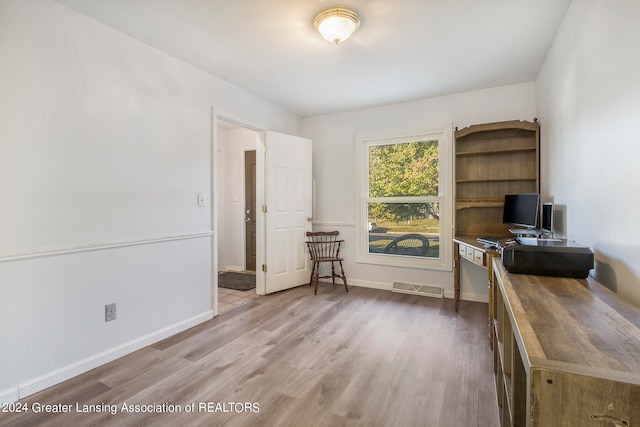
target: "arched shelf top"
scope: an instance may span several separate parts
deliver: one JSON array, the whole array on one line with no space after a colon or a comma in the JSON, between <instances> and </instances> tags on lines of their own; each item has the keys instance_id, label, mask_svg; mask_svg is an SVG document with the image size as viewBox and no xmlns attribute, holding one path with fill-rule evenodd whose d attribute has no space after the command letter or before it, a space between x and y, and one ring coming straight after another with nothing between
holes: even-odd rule
<instances>
[{"instance_id":1,"label":"arched shelf top","mask_svg":"<svg viewBox=\"0 0 640 427\"><path fill-rule=\"evenodd\" d=\"M463 138L469 135L481 132L486 132L510 129L538 132L539 124L536 117L532 122L516 120L491 123L474 125L469 126L459 130L456 127L455 135L456 139Z\"/></svg>"}]
</instances>

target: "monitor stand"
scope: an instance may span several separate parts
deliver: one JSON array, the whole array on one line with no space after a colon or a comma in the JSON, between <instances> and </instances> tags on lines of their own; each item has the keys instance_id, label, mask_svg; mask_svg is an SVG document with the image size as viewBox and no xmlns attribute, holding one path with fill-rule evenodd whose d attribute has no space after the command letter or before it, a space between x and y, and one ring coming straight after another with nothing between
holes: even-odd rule
<instances>
[{"instance_id":1,"label":"monitor stand","mask_svg":"<svg viewBox=\"0 0 640 427\"><path fill-rule=\"evenodd\" d=\"M539 229L509 229L509 232L513 234L516 237L532 237L539 238L543 236L546 232L545 230Z\"/></svg>"}]
</instances>

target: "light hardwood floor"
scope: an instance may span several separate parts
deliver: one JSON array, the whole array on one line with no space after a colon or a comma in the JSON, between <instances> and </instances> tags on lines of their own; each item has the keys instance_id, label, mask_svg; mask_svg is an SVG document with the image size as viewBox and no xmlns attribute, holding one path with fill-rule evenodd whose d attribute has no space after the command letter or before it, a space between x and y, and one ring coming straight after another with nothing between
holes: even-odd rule
<instances>
[{"instance_id":1,"label":"light hardwood floor","mask_svg":"<svg viewBox=\"0 0 640 427\"><path fill-rule=\"evenodd\" d=\"M0 425L5 426L296 426L464 426L492 427L497 425L496 395L492 371L492 356L486 335L486 304L461 301L459 313L454 313L452 301L353 287L346 294L342 286L321 285L317 296L306 286L256 299L212 320L27 398L23 402L31 407L35 404L71 404L74 410L67 414L0 414ZM178 413L124 413L121 407L125 404L175 404L183 410ZM116 413L76 413L76 402L81 410L86 405L117 405ZM255 411L217 412L198 411L211 402L211 409L241 409L229 402L247 403ZM192 402L196 413L184 412Z\"/></svg>"}]
</instances>

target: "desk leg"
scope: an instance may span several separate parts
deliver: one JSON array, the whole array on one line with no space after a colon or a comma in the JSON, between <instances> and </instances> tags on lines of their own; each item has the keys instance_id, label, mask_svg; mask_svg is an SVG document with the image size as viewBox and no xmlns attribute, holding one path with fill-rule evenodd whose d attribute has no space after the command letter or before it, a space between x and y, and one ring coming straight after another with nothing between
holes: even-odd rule
<instances>
[{"instance_id":1,"label":"desk leg","mask_svg":"<svg viewBox=\"0 0 640 427\"><path fill-rule=\"evenodd\" d=\"M460 261L459 244L454 242L454 262L453 266L454 274L454 308L455 312L458 312L459 299L460 295Z\"/></svg>"},{"instance_id":2,"label":"desk leg","mask_svg":"<svg viewBox=\"0 0 640 427\"><path fill-rule=\"evenodd\" d=\"M494 291L493 290L494 283L493 282L493 275L492 262L495 255L488 253L487 256L488 280L488 326L489 344L492 351L493 349L493 337L494 333L493 322L494 315L493 312L494 308L493 295Z\"/></svg>"}]
</instances>

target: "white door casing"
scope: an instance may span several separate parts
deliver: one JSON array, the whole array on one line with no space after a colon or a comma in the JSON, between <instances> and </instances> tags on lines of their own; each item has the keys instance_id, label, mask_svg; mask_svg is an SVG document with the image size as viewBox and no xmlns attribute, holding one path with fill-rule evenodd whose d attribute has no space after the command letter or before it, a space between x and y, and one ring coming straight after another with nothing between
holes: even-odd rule
<instances>
[{"instance_id":1,"label":"white door casing","mask_svg":"<svg viewBox=\"0 0 640 427\"><path fill-rule=\"evenodd\" d=\"M310 273L307 252L305 244L306 237L305 233L312 229L312 140L273 132L266 132L266 151L265 155L266 173L265 203L266 207L265 222L266 244L265 253L266 277L266 293L271 293L301 285L308 282Z\"/></svg>"}]
</instances>

